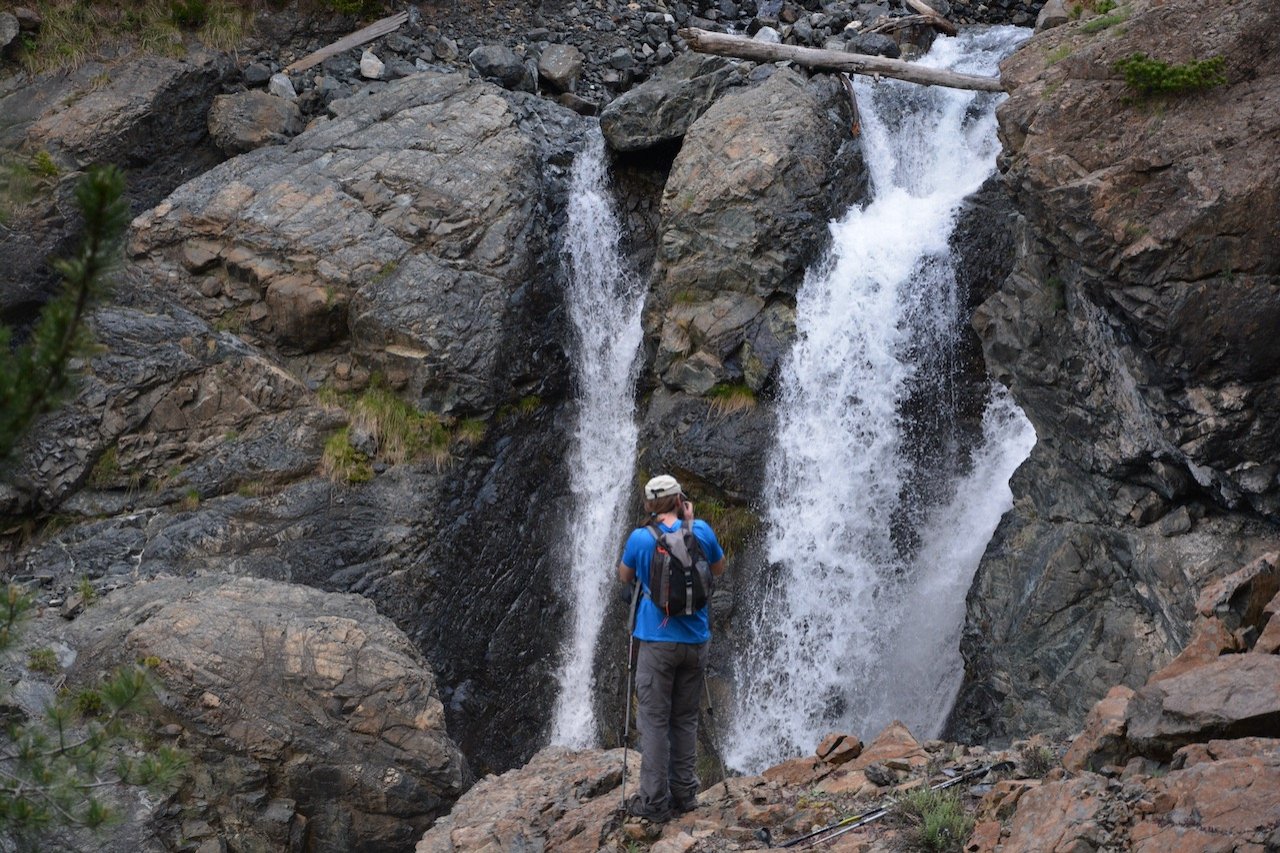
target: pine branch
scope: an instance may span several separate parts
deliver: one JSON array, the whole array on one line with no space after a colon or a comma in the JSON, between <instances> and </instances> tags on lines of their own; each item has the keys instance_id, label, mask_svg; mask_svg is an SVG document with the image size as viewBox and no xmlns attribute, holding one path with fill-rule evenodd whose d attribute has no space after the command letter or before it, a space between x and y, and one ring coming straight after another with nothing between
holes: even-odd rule
<instances>
[{"instance_id":1,"label":"pine branch","mask_svg":"<svg viewBox=\"0 0 1280 853\"><path fill-rule=\"evenodd\" d=\"M68 361L87 345L82 323L91 305L105 294L112 269L118 261L128 217L128 206L123 197L124 177L118 168L111 166L91 169L79 182L74 196L85 221L85 238L78 255L53 263L65 280L61 292L44 306L27 343L15 349L11 348L12 332L0 326L0 460L5 459L35 418L50 409L69 384Z\"/></svg>"}]
</instances>

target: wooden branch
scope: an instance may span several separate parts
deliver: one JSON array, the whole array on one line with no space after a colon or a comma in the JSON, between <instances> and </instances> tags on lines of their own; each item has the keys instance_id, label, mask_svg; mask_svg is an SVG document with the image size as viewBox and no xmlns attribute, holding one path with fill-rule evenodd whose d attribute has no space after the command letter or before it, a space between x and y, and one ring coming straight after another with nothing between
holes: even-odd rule
<instances>
[{"instance_id":1,"label":"wooden branch","mask_svg":"<svg viewBox=\"0 0 1280 853\"><path fill-rule=\"evenodd\" d=\"M304 71L339 53L395 31L408 20L409 14L407 10L380 20L298 60L283 69L286 74Z\"/></svg>"},{"instance_id":2,"label":"wooden branch","mask_svg":"<svg viewBox=\"0 0 1280 853\"><path fill-rule=\"evenodd\" d=\"M929 16L916 14L896 18L886 19L881 23L860 29L858 33L875 33L880 34L889 33L915 26L922 25L936 26L936 22L940 20L946 23L945 19L939 19L935 16Z\"/></svg>"},{"instance_id":3,"label":"wooden branch","mask_svg":"<svg viewBox=\"0 0 1280 853\"><path fill-rule=\"evenodd\" d=\"M745 37L712 32L694 28L684 28L678 32L694 51L764 62L790 61L805 67L831 71L841 71L866 75L889 77L923 85L936 85L967 90L1004 92L1000 78L963 74L882 57L762 42Z\"/></svg>"},{"instance_id":4,"label":"wooden branch","mask_svg":"<svg viewBox=\"0 0 1280 853\"><path fill-rule=\"evenodd\" d=\"M948 35L953 36L957 34L957 27L942 16L923 0L904 0L910 7L929 20L930 24L936 29Z\"/></svg>"}]
</instances>

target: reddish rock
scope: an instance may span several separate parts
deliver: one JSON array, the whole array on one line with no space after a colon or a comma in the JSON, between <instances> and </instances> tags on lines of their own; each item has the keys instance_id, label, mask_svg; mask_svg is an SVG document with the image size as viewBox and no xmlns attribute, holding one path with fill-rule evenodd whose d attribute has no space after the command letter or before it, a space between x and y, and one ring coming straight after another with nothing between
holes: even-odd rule
<instances>
[{"instance_id":1,"label":"reddish rock","mask_svg":"<svg viewBox=\"0 0 1280 853\"><path fill-rule=\"evenodd\" d=\"M1255 644L1253 651L1262 653L1275 654L1280 651L1280 593L1277 593L1264 609L1261 635Z\"/></svg>"},{"instance_id":2,"label":"reddish rock","mask_svg":"<svg viewBox=\"0 0 1280 853\"><path fill-rule=\"evenodd\" d=\"M1177 751L1170 765L1175 769L1185 769L1201 763L1239 758L1247 758L1255 755L1280 752L1280 739L1270 738L1247 737L1229 740L1213 740L1206 743L1191 744Z\"/></svg>"},{"instance_id":3,"label":"reddish rock","mask_svg":"<svg viewBox=\"0 0 1280 853\"><path fill-rule=\"evenodd\" d=\"M1009 829L1009 836L1002 845L1002 853L1077 853L1102 847L1106 839L1097 819L1105 804L1106 780L1093 773L1075 779L1043 786L1024 794Z\"/></svg>"},{"instance_id":4,"label":"reddish rock","mask_svg":"<svg viewBox=\"0 0 1280 853\"><path fill-rule=\"evenodd\" d=\"M1260 557L1239 570L1209 585L1201 594L1197 602L1197 612L1203 616L1220 616L1231 631L1243 625L1257 625L1261 622L1264 608L1280 591L1280 552L1271 552Z\"/></svg>"},{"instance_id":5,"label":"reddish rock","mask_svg":"<svg viewBox=\"0 0 1280 853\"><path fill-rule=\"evenodd\" d=\"M1001 821L995 820L986 820L977 824L969 840L963 849L968 853L995 853L1001 837L1002 829Z\"/></svg>"},{"instance_id":6,"label":"reddish rock","mask_svg":"<svg viewBox=\"0 0 1280 853\"><path fill-rule=\"evenodd\" d=\"M858 797L876 794L880 787L869 781L863 771L840 769L829 775L817 785L817 790L824 794L835 795L848 795Z\"/></svg>"},{"instance_id":7,"label":"reddish rock","mask_svg":"<svg viewBox=\"0 0 1280 853\"><path fill-rule=\"evenodd\" d=\"M1033 779L1023 780L1002 780L996 783L988 793L984 795L978 807L978 818L997 821L1006 821L1014 812L1021 797L1028 791L1040 787L1043 782Z\"/></svg>"},{"instance_id":8,"label":"reddish rock","mask_svg":"<svg viewBox=\"0 0 1280 853\"><path fill-rule=\"evenodd\" d=\"M1217 616L1197 620L1194 626L1192 638L1177 657L1161 670L1150 677L1148 684L1177 676L1197 667L1214 661L1223 654L1240 650L1240 645L1233 634Z\"/></svg>"},{"instance_id":9,"label":"reddish rock","mask_svg":"<svg viewBox=\"0 0 1280 853\"><path fill-rule=\"evenodd\" d=\"M1083 731L1071 745L1063 759L1063 767L1074 772L1118 762L1128 754L1128 747L1124 739L1127 708L1135 691L1123 685L1112 688L1105 697L1096 704L1086 719Z\"/></svg>"},{"instance_id":10,"label":"reddish rock","mask_svg":"<svg viewBox=\"0 0 1280 853\"><path fill-rule=\"evenodd\" d=\"M810 785L822 778L830 771L830 765L825 765L813 756L807 756L786 761L781 764L766 769L763 773L764 778L772 782L795 787L801 787Z\"/></svg>"},{"instance_id":11,"label":"reddish rock","mask_svg":"<svg viewBox=\"0 0 1280 853\"><path fill-rule=\"evenodd\" d=\"M1271 735L1280 729L1280 656L1257 654L1241 654L1227 656L1178 676L1148 685L1134 695L1128 706L1125 738L1136 753L1164 761L1169 759L1177 749L1187 744L1211 739Z\"/></svg>"},{"instance_id":12,"label":"reddish rock","mask_svg":"<svg viewBox=\"0 0 1280 853\"><path fill-rule=\"evenodd\" d=\"M881 732L861 753L849 766L855 770L863 770L872 763L903 762L912 767L922 767L928 764L929 759L927 754L905 725L899 721L894 721Z\"/></svg>"},{"instance_id":13,"label":"reddish rock","mask_svg":"<svg viewBox=\"0 0 1280 853\"><path fill-rule=\"evenodd\" d=\"M1251 746L1265 751L1214 761L1204 761L1149 781L1151 811L1135 825L1130 834L1130 849L1144 853L1204 853L1210 851L1263 851L1263 840L1275 830L1280 813L1280 749L1275 741L1265 742L1255 739ZM1235 749L1215 741L1224 752L1241 751L1239 743Z\"/></svg>"},{"instance_id":14,"label":"reddish rock","mask_svg":"<svg viewBox=\"0 0 1280 853\"><path fill-rule=\"evenodd\" d=\"M864 746L858 737L846 734L832 733L821 742L817 750L818 757L827 763L834 765L841 765L858 758L862 753Z\"/></svg>"}]
</instances>

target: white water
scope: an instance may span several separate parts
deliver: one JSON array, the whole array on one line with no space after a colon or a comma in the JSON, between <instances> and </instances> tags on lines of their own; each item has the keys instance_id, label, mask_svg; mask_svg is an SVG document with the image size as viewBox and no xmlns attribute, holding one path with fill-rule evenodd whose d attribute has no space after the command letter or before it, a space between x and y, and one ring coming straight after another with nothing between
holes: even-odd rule
<instances>
[{"instance_id":1,"label":"white water","mask_svg":"<svg viewBox=\"0 0 1280 853\"><path fill-rule=\"evenodd\" d=\"M603 139L597 130L574 160L565 250L570 272L568 304L574 330L575 350L572 354L576 384L577 428L570 454L570 475L574 506L567 535L571 544L571 576L565 588L572 591L572 627L562 651L562 663L558 674L559 692L553 720L552 743L585 748L598 740L593 706L593 657L610 585L616 582L617 537L634 468L637 439L634 411L634 389L642 332L640 319L644 293L637 276L626 268L619 246L621 228L611 198Z\"/></svg>"},{"instance_id":2,"label":"white water","mask_svg":"<svg viewBox=\"0 0 1280 853\"><path fill-rule=\"evenodd\" d=\"M828 259L809 272L797 300L798 341L783 372L777 439L765 492L771 576L754 616L751 647L739 658L737 694L727 753L730 765L749 772L788 757L811 752L823 734L837 729L871 737L896 717L921 737L933 736L944 722L961 675L957 645L967 587L999 518L1012 502L1007 480L1035 443L1031 426L1001 390L995 390L985 414L983 443L969 455L956 448L924 460L908 446L915 431L902 407L913 387L946 381L962 310L947 245L959 205L993 173L997 149L994 96L859 77L855 83L874 200L832 224L833 246ZM1002 28L937 42L925 64L987 75L1028 31ZM952 470L927 514L903 501L914 485L912 464ZM903 549L892 529L902 518L915 519L916 548ZM953 424L954 412L930 412L931 419Z\"/></svg>"}]
</instances>

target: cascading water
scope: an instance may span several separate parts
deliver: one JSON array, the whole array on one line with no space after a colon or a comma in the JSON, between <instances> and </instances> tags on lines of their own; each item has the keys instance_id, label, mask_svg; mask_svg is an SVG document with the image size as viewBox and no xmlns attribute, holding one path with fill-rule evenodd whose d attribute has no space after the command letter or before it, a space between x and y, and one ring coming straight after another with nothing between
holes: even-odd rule
<instances>
[{"instance_id":1,"label":"cascading water","mask_svg":"<svg viewBox=\"0 0 1280 853\"><path fill-rule=\"evenodd\" d=\"M959 205L993 173L997 146L992 95L859 78L855 84L874 199L832 225L833 245L827 259L806 276L797 303L798 337L782 376L777 440L765 487L771 576L758 601L749 648L738 657L738 684L727 758L736 768L752 772L778 760L812 751L822 734L836 729L872 735L895 717L921 736L935 735L949 710L961 673L957 646L966 589L1000 516L1012 503L1008 480L1034 444L1034 432L1003 390L994 388L987 406L981 444L970 452L942 441L943 452L921 451L919 418L929 417L933 431L956 421L947 392L926 394L929 412L907 412L922 387L950 382L956 368L950 357L964 319L948 246ZM1007 26L937 42L925 64L987 75L1029 32ZM928 468L933 495L920 495L921 466Z\"/></svg>"},{"instance_id":2,"label":"cascading water","mask_svg":"<svg viewBox=\"0 0 1280 853\"><path fill-rule=\"evenodd\" d=\"M642 332L640 319L644 293L638 277L626 267L619 247L621 228L611 198L603 138L597 130L574 161L564 252L570 273L568 304L575 337L574 363L577 411L576 435L570 454L570 473L574 507L567 535L571 546L570 577L572 628L564 646L551 741L577 748L596 742L596 723L592 705L593 655L618 554L617 535L626 503L626 490L633 476L637 437L634 415L634 389Z\"/></svg>"}]
</instances>

